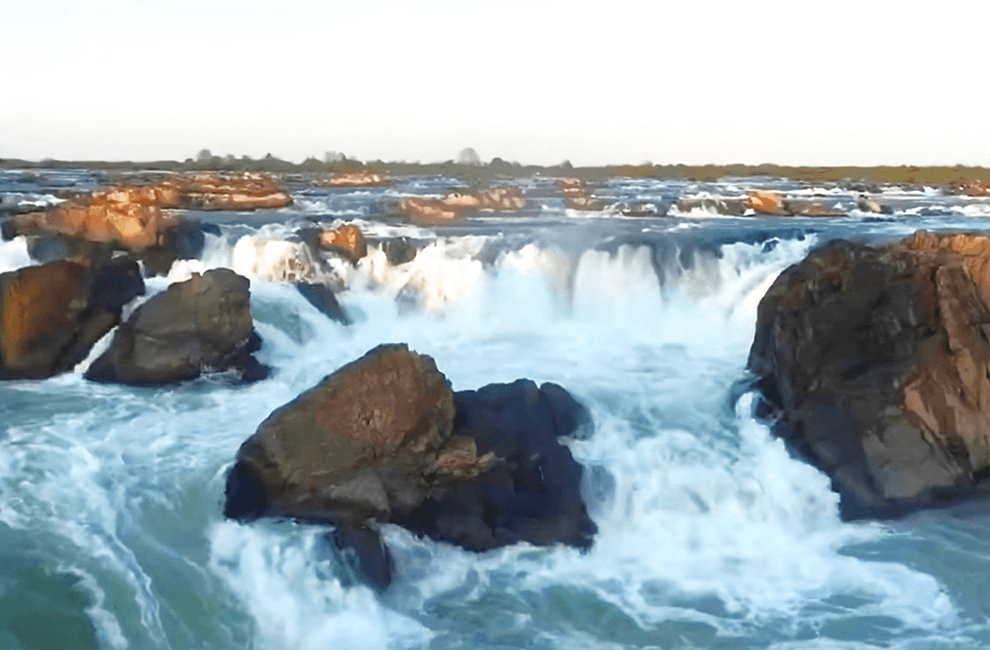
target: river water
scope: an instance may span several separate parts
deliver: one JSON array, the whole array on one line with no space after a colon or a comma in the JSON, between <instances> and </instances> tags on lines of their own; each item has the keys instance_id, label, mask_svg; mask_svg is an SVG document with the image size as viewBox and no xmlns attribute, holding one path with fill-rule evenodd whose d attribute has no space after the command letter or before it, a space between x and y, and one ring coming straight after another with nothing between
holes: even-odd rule
<instances>
[{"instance_id":1,"label":"river water","mask_svg":"<svg viewBox=\"0 0 990 650\"><path fill-rule=\"evenodd\" d=\"M740 193L755 186L788 189L849 210L849 216L831 219L731 217L700 211L648 218L566 210L550 179L517 180L531 201L521 215L480 217L432 230L378 218L380 207L401 194L439 195L457 182L441 178L409 178L383 190L296 187L294 206L280 211L194 214L221 226L221 237L210 236L202 260L177 263L169 277L176 281L201 268L231 266L252 278L252 311L264 343L258 358L275 369L270 379L238 388L209 378L171 388L143 389L88 383L81 374L107 340L71 373L47 380L0 383L0 648L206 649L521 648L547 649L706 648L975 650L990 647L990 508L986 501L897 521L843 523L827 476L793 457L754 415L745 367L759 300L779 272L828 239L839 237L875 242L898 238L919 229L990 230L990 203L923 190L889 189L879 199L896 210L890 215L861 214L850 191L761 179L702 184L679 181L613 180L596 191L601 198L668 205L680 195ZM224 481L239 446L269 413L343 364L384 342L402 342L434 358L457 391L522 378L560 383L590 408L596 430L590 438L568 444L585 471L585 496L600 531L590 551L520 545L480 554L418 538L395 526L383 529L397 566L395 584L382 596L359 584L322 539L329 528L272 521L238 524L221 516ZM339 298L355 322L347 326L329 320L283 281L283 240L302 226L339 224L353 221L370 237L407 236L424 248L408 263L393 268L376 245L356 269L336 260L323 279L343 285ZM103 180L93 172L0 172L3 204L54 203L58 188L92 188ZM31 264L23 238L0 243L0 272ZM149 294L166 288L167 278L148 280Z\"/></svg>"}]
</instances>

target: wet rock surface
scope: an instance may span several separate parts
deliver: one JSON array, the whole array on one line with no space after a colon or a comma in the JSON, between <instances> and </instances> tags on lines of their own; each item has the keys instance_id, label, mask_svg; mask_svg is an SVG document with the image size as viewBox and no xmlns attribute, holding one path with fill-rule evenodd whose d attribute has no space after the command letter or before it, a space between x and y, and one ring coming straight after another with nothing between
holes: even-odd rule
<instances>
[{"instance_id":1,"label":"wet rock surface","mask_svg":"<svg viewBox=\"0 0 990 650\"><path fill-rule=\"evenodd\" d=\"M848 518L900 515L917 508L936 506L980 490L990 471L990 317L979 271L986 268L986 237L969 235L936 237L922 231L901 244L878 249L837 239L811 252L804 261L783 271L759 304L756 333L748 362L772 411L779 419L775 428L797 451L827 472L841 496L842 515Z\"/></svg>"},{"instance_id":2,"label":"wet rock surface","mask_svg":"<svg viewBox=\"0 0 990 650\"><path fill-rule=\"evenodd\" d=\"M145 290L137 264L129 259L104 260L97 268L71 261L59 261L0 274L0 379L41 378L68 371L84 358L94 344L120 322L122 307Z\"/></svg>"},{"instance_id":3,"label":"wet rock surface","mask_svg":"<svg viewBox=\"0 0 990 650\"><path fill-rule=\"evenodd\" d=\"M137 385L162 385L193 379L205 373L234 372L240 380L251 381L267 376L267 368L259 364L252 354L260 347L260 339L255 331L249 300L249 281L228 269L215 269L201 275L197 273L188 281L175 283L137 308L128 320L119 327L107 351L93 362L85 376L90 380Z\"/></svg>"},{"instance_id":4,"label":"wet rock surface","mask_svg":"<svg viewBox=\"0 0 990 650\"><path fill-rule=\"evenodd\" d=\"M560 386L523 380L454 394L431 358L411 351L404 345L383 345L345 366L270 415L240 449L227 481L225 515L244 521L267 515L334 524L345 536L384 523L396 523L419 535L480 551L521 541L545 545L559 542L587 549L596 530L586 511L580 491L582 469L558 438L587 434L591 425L587 411ZM373 583L378 583L383 565L379 551L368 551L370 556L359 561ZM376 547L362 531L360 543L344 544L359 554Z\"/></svg>"}]
</instances>

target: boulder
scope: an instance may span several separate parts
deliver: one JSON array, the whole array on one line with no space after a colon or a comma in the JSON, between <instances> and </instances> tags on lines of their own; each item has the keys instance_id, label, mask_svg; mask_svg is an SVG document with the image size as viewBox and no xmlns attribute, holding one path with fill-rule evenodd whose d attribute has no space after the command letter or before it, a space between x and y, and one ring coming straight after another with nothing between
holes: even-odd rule
<instances>
[{"instance_id":1,"label":"boulder","mask_svg":"<svg viewBox=\"0 0 990 650\"><path fill-rule=\"evenodd\" d=\"M783 196L779 192L755 190L749 192L746 198L746 205L751 209L758 214L772 215L777 216L783 216L788 214Z\"/></svg>"},{"instance_id":2,"label":"boulder","mask_svg":"<svg viewBox=\"0 0 990 650\"><path fill-rule=\"evenodd\" d=\"M832 217L845 216L846 213L823 205L814 201L788 199L784 201L784 208L787 213L797 216L822 217Z\"/></svg>"},{"instance_id":3,"label":"boulder","mask_svg":"<svg viewBox=\"0 0 990 650\"><path fill-rule=\"evenodd\" d=\"M589 412L560 386L523 380L454 394L431 358L411 352L406 345L382 345L330 375L319 384L273 412L241 447L227 480L224 515L243 520L269 515L334 524L340 530L374 530L377 523L396 523L419 535L481 551L521 541L539 544L563 543L587 549L596 530L587 513L580 491L582 469L558 438L585 435L591 430ZM381 556L376 550L367 561L380 568ZM361 532L363 547L376 548Z\"/></svg>"},{"instance_id":4,"label":"boulder","mask_svg":"<svg viewBox=\"0 0 990 650\"><path fill-rule=\"evenodd\" d=\"M326 178L320 181L321 185L332 187L369 187L389 185L392 181L388 178L387 174L376 172L353 172L349 173L337 174Z\"/></svg>"},{"instance_id":5,"label":"boulder","mask_svg":"<svg viewBox=\"0 0 990 650\"><path fill-rule=\"evenodd\" d=\"M228 269L215 269L202 274L194 273L189 281L175 283L137 308L128 320L119 327L108 350L92 363L85 377L95 381L148 386L170 384L192 379L209 372L236 372L241 380L252 381L267 376L267 369L256 361L252 355L260 346L260 339L254 330L249 298L249 281Z\"/></svg>"},{"instance_id":6,"label":"boulder","mask_svg":"<svg viewBox=\"0 0 990 650\"><path fill-rule=\"evenodd\" d=\"M861 195L857 199L857 206L860 211L869 213L886 214L892 214L893 210L888 206L880 204L876 199Z\"/></svg>"},{"instance_id":7,"label":"boulder","mask_svg":"<svg viewBox=\"0 0 990 650\"><path fill-rule=\"evenodd\" d=\"M841 513L847 518L894 516L973 493L990 474L990 316L980 284L970 275L987 261L985 236L939 237L921 233L901 244L878 249L837 239L811 252L805 260L781 273L758 306L756 333L748 362L771 411L778 417L775 430L791 442L797 452L827 472L841 496ZM970 259L953 248L969 251Z\"/></svg>"},{"instance_id":8,"label":"boulder","mask_svg":"<svg viewBox=\"0 0 990 650\"><path fill-rule=\"evenodd\" d=\"M314 283L298 283L294 285L298 292L311 304L331 319L344 324L350 324L350 319L331 288L324 284Z\"/></svg>"},{"instance_id":9,"label":"boulder","mask_svg":"<svg viewBox=\"0 0 990 650\"><path fill-rule=\"evenodd\" d=\"M335 229L322 231L317 238L317 242L320 247L340 252L344 254L349 261L355 263L367 254L367 244L360 229L355 224L346 224Z\"/></svg>"},{"instance_id":10,"label":"boulder","mask_svg":"<svg viewBox=\"0 0 990 650\"><path fill-rule=\"evenodd\" d=\"M578 210L582 210L599 211L605 208L604 202L589 195L586 190L584 180L577 178L562 178L557 181L557 185L564 197L565 206L569 209Z\"/></svg>"},{"instance_id":11,"label":"boulder","mask_svg":"<svg viewBox=\"0 0 990 650\"><path fill-rule=\"evenodd\" d=\"M260 209L277 209L292 205L292 200L289 194L281 190L271 174L245 172L240 174L203 173L197 174L176 175L168 178L156 187L160 193L162 207L205 210L233 210L244 211Z\"/></svg>"},{"instance_id":12,"label":"boulder","mask_svg":"<svg viewBox=\"0 0 990 650\"><path fill-rule=\"evenodd\" d=\"M743 198L723 197L699 197L695 198L682 198L678 199L676 206L679 212L688 213L694 210L702 210L724 215L739 216L744 215L749 206L747 199Z\"/></svg>"},{"instance_id":13,"label":"boulder","mask_svg":"<svg viewBox=\"0 0 990 650\"><path fill-rule=\"evenodd\" d=\"M137 264L131 260L116 258L95 268L75 262L59 261L0 274L0 378L42 378L70 370L83 359L97 341L119 323L123 305L145 291Z\"/></svg>"},{"instance_id":14,"label":"boulder","mask_svg":"<svg viewBox=\"0 0 990 650\"><path fill-rule=\"evenodd\" d=\"M400 216L408 217L417 222L427 225L440 225L458 221L464 216L460 209L447 205L443 200L414 197L405 197L399 200L397 212Z\"/></svg>"},{"instance_id":15,"label":"boulder","mask_svg":"<svg viewBox=\"0 0 990 650\"><path fill-rule=\"evenodd\" d=\"M990 180L974 180L970 181L957 183L952 189L954 193L977 197L983 197L990 196Z\"/></svg>"},{"instance_id":16,"label":"boulder","mask_svg":"<svg viewBox=\"0 0 990 650\"><path fill-rule=\"evenodd\" d=\"M341 368L270 415L240 449L237 456L238 471L230 473L225 514L235 518L264 514L327 521L334 523L362 524L368 519L386 522L395 513L421 503L428 487L422 475L451 435L454 414L452 394L447 381L430 357L413 353L404 345L382 345ZM235 498L250 481L242 480L244 476L254 476L265 488L264 508Z\"/></svg>"},{"instance_id":17,"label":"boulder","mask_svg":"<svg viewBox=\"0 0 990 650\"><path fill-rule=\"evenodd\" d=\"M407 237L401 236L381 240L379 244L389 263L396 266L410 262L415 259L419 252L420 248L411 240Z\"/></svg>"}]
</instances>

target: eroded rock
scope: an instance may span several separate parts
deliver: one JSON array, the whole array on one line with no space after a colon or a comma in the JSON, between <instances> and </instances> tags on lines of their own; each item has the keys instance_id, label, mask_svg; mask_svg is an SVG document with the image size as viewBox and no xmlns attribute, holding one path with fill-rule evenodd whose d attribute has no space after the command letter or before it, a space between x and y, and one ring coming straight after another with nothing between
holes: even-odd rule
<instances>
[{"instance_id":1,"label":"eroded rock","mask_svg":"<svg viewBox=\"0 0 990 650\"><path fill-rule=\"evenodd\" d=\"M59 261L0 274L0 378L42 378L70 370L87 355L93 344L120 322L122 306L145 291L137 263L120 258L107 261L95 268L77 262Z\"/></svg>"},{"instance_id":2,"label":"eroded rock","mask_svg":"<svg viewBox=\"0 0 990 650\"><path fill-rule=\"evenodd\" d=\"M480 551L521 541L537 544L564 543L587 549L596 530L580 494L582 470L558 438L586 434L591 425L587 411L560 386L522 380L454 394L431 358L411 352L405 345L383 345L345 366L270 415L240 449L227 481L225 515L242 520L271 516L330 523L342 530L373 529L378 523L397 523L415 533ZM375 557L368 559L374 567L382 564Z\"/></svg>"},{"instance_id":3,"label":"eroded rock","mask_svg":"<svg viewBox=\"0 0 990 650\"><path fill-rule=\"evenodd\" d=\"M137 308L128 320L119 327L108 350L92 363L85 376L95 381L141 385L162 385L193 379L205 373L234 372L240 380L251 381L263 378L268 372L252 355L260 346L260 339L255 331L249 300L249 281L228 269L213 269L202 274L194 273L189 281L175 283Z\"/></svg>"},{"instance_id":4,"label":"eroded rock","mask_svg":"<svg viewBox=\"0 0 990 650\"><path fill-rule=\"evenodd\" d=\"M935 506L973 491L990 472L990 313L969 268L982 269L987 256L981 236L933 236L921 232L901 245L877 249L840 240L827 243L781 274L759 304L755 340L748 361L770 406L782 417L776 429L832 477L845 517L893 516L921 507ZM953 247L972 252L970 259L954 251Z\"/></svg>"}]
</instances>

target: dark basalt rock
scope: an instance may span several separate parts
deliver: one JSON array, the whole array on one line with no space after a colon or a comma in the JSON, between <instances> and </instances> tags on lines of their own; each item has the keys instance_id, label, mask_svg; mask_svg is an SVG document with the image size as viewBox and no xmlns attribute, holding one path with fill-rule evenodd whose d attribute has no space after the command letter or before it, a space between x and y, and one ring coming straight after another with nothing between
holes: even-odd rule
<instances>
[{"instance_id":1,"label":"dark basalt rock","mask_svg":"<svg viewBox=\"0 0 990 650\"><path fill-rule=\"evenodd\" d=\"M390 264L397 266L414 260L420 249L414 242L407 237L402 236L381 240L380 245Z\"/></svg>"},{"instance_id":2,"label":"dark basalt rock","mask_svg":"<svg viewBox=\"0 0 990 650\"><path fill-rule=\"evenodd\" d=\"M417 533L479 551L522 541L543 545L560 542L581 548L589 548L597 528L588 515L580 490L582 468L556 438L573 434L579 422L590 422L586 410L556 384L545 384L546 393L530 380L518 380L511 384L493 384L474 391L462 391L455 394L455 435L472 441L479 458L492 453L496 461L491 470L472 479L440 487L435 485L426 501L408 521L398 522Z\"/></svg>"},{"instance_id":3,"label":"dark basalt rock","mask_svg":"<svg viewBox=\"0 0 990 650\"><path fill-rule=\"evenodd\" d=\"M378 531L374 529L348 526L338 526L328 537L338 551L339 556L344 563L356 575L357 579L369 585L379 592L385 591L392 583L393 563L388 549L384 544Z\"/></svg>"},{"instance_id":4,"label":"dark basalt rock","mask_svg":"<svg viewBox=\"0 0 990 650\"><path fill-rule=\"evenodd\" d=\"M0 378L42 378L70 370L85 357L96 342L120 322L122 307L145 290L137 264L126 258L104 260L99 266L90 266L68 261L59 261L0 274Z\"/></svg>"},{"instance_id":5,"label":"dark basalt rock","mask_svg":"<svg viewBox=\"0 0 990 650\"><path fill-rule=\"evenodd\" d=\"M337 299L333 290L328 285L313 283L298 283L294 285L298 292L311 304L331 319L346 325L352 323L343 307Z\"/></svg>"},{"instance_id":6,"label":"dark basalt rock","mask_svg":"<svg viewBox=\"0 0 990 650\"><path fill-rule=\"evenodd\" d=\"M480 551L521 541L544 545L558 543L588 548L597 529L588 515L580 491L582 469L558 437L587 435L591 428L589 412L560 386L523 380L454 394L431 358L409 351L405 345L380 346L339 370L270 415L240 449L227 481L225 515L242 520L271 516L334 524L339 530L373 529L380 523L397 523L417 534ZM373 584L380 584L382 557L374 548L358 564ZM361 558L368 542L350 544Z\"/></svg>"},{"instance_id":7,"label":"dark basalt rock","mask_svg":"<svg viewBox=\"0 0 990 650\"><path fill-rule=\"evenodd\" d=\"M138 257L144 263L146 275L167 275L174 262L181 259L197 259L201 257L205 246L205 235L209 234L220 237L221 233L219 227L215 224L193 220L183 220L167 230L164 234L160 245L150 247L141 252Z\"/></svg>"},{"instance_id":8,"label":"dark basalt rock","mask_svg":"<svg viewBox=\"0 0 990 650\"><path fill-rule=\"evenodd\" d=\"M833 241L811 252L805 260L782 272L759 304L755 337L748 363L768 404L764 412L778 419L774 430L787 439L796 451L828 473L841 497L841 514L847 518L896 516L921 507L936 506L977 489L990 468L990 340L990 315L959 257L948 251L922 251L914 243L879 249L844 241Z\"/></svg>"},{"instance_id":9,"label":"dark basalt rock","mask_svg":"<svg viewBox=\"0 0 990 650\"><path fill-rule=\"evenodd\" d=\"M161 385L193 379L206 372L235 371L243 381L255 381L267 375L267 369L256 361L251 354L260 347L260 339L254 330L249 300L249 281L228 269L214 269L184 282L176 283L138 308L116 333L109 349L92 364L85 376L95 381L141 385Z\"/></svg>"}]
</instances>

